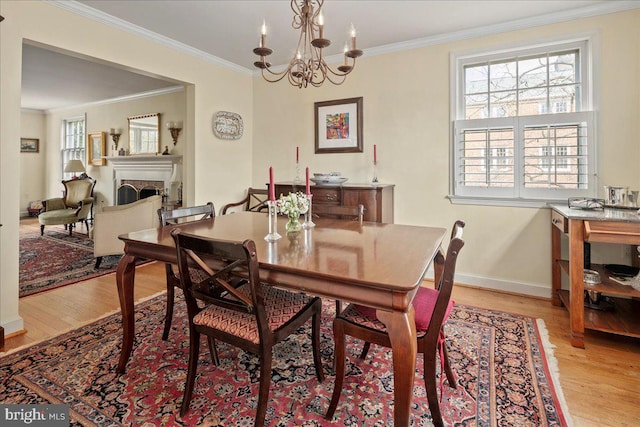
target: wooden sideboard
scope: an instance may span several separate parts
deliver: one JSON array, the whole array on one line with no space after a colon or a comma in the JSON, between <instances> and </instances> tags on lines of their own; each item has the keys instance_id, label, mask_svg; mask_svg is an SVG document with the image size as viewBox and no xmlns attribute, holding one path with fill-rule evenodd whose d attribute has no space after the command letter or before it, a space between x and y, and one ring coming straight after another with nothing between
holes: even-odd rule
<instances>
[{"instance_id":1,"label":"wooden sideboard","mask_svg":"<svg viewBox=\"0 0 640 427\"><path fill-rule=\"evenodd\" d=\"M331 204L347 206L356 206L360 204L364 205L364 220L373 222L394 223L394 185L390 184L382 184L374 186L370 184L343 184L341 185L311 185L310 190L313 196L313 205L322 204ZM287 194L293 191L298 191L305 192L305 184L296 185L290 182L275 183L275 189L276 199L281 194Z\"/></svg>"},{"instance_id":2,"label":"wooden sideboard","mask_svg":"<svg viewBox=\"0 0 640 427\"><path fill-rule=\"evenodd\" d=\"M598 271L602 283L584 285L584 242L595 242L640 245L640 216L633 210L610 209L606 208L602 211L591 211L571 209L567 206L551 205L552 276L552 303L557 306L565 306L570 313L571 344L575 347L584 348L584 330L588 329L640 338L640 292L629 286L622 285L610 279L609 274L602 265L591 264L590 269ZM615 303L612 311L585 308L584 289L600 292ZM561 254L562 244L561 240L563 235L568 236L568 260L563 260ZM562 271L569 275L569 289L562 289ZM635 246L631 263L637 266L639 262Z\"/></svg>"}]
</instances>

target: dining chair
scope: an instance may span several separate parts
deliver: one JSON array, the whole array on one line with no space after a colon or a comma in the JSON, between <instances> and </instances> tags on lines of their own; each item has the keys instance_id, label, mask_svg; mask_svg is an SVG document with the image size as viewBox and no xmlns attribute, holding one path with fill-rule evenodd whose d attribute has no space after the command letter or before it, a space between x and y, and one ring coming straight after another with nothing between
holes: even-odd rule
<instances>
[{"instance_id":1,"label":"dining chair","mask_svg":"<svg viewBox=\"0 0 640 427\"><path fill-rule=\"evenodd\" d=\"M241 200L237 202L227 204L222 207L221 214L224 215L233 210L232 208L241 206L243 210L253 212L260 212L267 211L268 192L267 189L258 189L249 187L246 196Z\"/></svg>"},{"instance_id":2,"label":"dining chair","mask_svg":"<svg viewBox=\"0 0 640 427\"><path fill-rule=\"evenodd\" d=\"M212 201L204 205L180 208L171 210L159 209L157 211L161 226L173 225L189 221L202 220L215 217L215 209ZM171 326L173 314L175 291L175 287L181 287L181 283L171 263L165 263L167 298L165 320L165 324L162 337L163 340L167 340ZM212 356L217 364L217 356L215 356L215 346L212 349Z\"/></svg>"},{"instance_id":3,"label":"dining chair","mask_svg":"<svg viewBox=\"0 0 640 427\"><path fill-rule=\"evenodd\" d=\"M258 403L254 426L262 427L265 421L271 378L271 369L274 345L287 338L311 318L312 322L311 338L316 375L321 383L324 379L320 356L320 325L322 306L321 299L298 292L292 292L263 283L260 278L257 253L254 241L250 240L239 242L217 240L184 233L178 228L171 231L176 247L180 278L187 306L189 326L189 357L188 370L181 411L181 417L188 411L193 391L199 354L199 346L201 334L230 344L260 356L260 381ZM246 276L247 281L237 288L228 282L228 277Z\"/></svg>"},{"instance_id":4,"label":"dining chair","mask_svg":"<svg viewBox=\"0 0 640 427\"><path fill-rule=\"evenodd\" d=\"M424 379L428 402L433 424L438 427L444 427L438 399L436 383L436 354L439 353L441 369L441 387L444 372L451 388L456 388L457 384L449 363L444 338L443 326L453 307L454 303L450 298L452 290L457 258L463 245L462 234L465 223L459 220L454 224L445 259L441 252L435 257L435 288L419 287L413 301L415 323L417 334L417 352L423 354ZM364 340L366 344L360 356L361 360L365 358L371 343L387 347L392 347L385 325L377 318L375 309L351 303L343 312L336 316L333 323L335 347L335 362L336 378L331 401L326 416L326 420L332 420L342 391L345 373L345 336L347 335Z\"/></svg>"}]
</instances>

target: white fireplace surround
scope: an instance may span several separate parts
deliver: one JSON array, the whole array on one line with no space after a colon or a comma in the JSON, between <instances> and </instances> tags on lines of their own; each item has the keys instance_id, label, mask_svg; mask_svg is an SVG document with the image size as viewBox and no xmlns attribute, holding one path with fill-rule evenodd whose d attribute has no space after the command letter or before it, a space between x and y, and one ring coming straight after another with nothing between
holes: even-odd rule
<instances>
[{"instance_id":1,"label":"white fireplace surround","mask_svg":"<svg viewBox=\"0 0 640 427\"><path fill-rule=\"evenodd\" d=\"M161 181L164 183L163 188L171 190L172 178L175 168L178 181L181 180L180 171L180 167L182 160L182 156L172 155L156 155L152 156L120 156L104 157L113 164L114 197L113 200L117 201L117 190L124 180Z\"/></svg>"}]
</instances>

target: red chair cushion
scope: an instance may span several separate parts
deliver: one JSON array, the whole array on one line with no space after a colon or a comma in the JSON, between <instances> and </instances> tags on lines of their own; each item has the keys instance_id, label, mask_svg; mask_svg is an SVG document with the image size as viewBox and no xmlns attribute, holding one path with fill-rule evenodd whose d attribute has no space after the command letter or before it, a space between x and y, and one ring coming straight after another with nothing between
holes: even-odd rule
<instances>
[{"instance_id":1,"label":"red chair cushion","mask_svg":"<svg viewBox=\"0 0 640 427\"><path fill-rule=\"evenodd\" d=\"M430 288L420 287L414 298L412 303L414 307L415 315L416 331L424 331L428 330L429 325L439 292L437 290ZM377 320L376 309L374 308L354 304L354 307L364 316ZM446 321L454 305L454 301L450 300L445 313L443 323Z\"/></svg>"}]
</instances>

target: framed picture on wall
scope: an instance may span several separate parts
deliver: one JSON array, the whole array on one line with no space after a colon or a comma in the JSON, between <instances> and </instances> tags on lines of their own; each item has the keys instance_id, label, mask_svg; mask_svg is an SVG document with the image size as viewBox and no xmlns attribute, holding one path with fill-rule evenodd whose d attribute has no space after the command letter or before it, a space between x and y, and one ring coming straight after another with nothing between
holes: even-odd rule
<instances>
[{"instance_id":1,"label":"framed picture on wall","mask_svg":"<svg viewBox=\"0 0 640 427\"><path fill-rule=\"evenodd\" d=\"M106 132L96 132L88 134L88 159L87 163L96 166L101 166L106 164L106 160L101 156L104 156L106 151Z\"/></svg>"},{"instance_id":2,"label":"framed picture on wall","mask_svg":"<svg viewBox=\"0 0 640 427\"><path fill-rule=\"evenodd\" d=\"M20 151L23 152L27 152L38 153L39 151L39 139L33 138L21 138L20 145Z\"/></svg>"},{"instance_id":3,"label":"framed picture on wall","mask_svg":"<svg viewBox=\"0 0 640 427\"><path fill-rule=\"evenodd\" d=\"M353 98L329 101L318 102L314 103L315 111L315 154L330 153L363 152L362 125L362 111L363 97Z\"/></svg>"}]
</instances>

